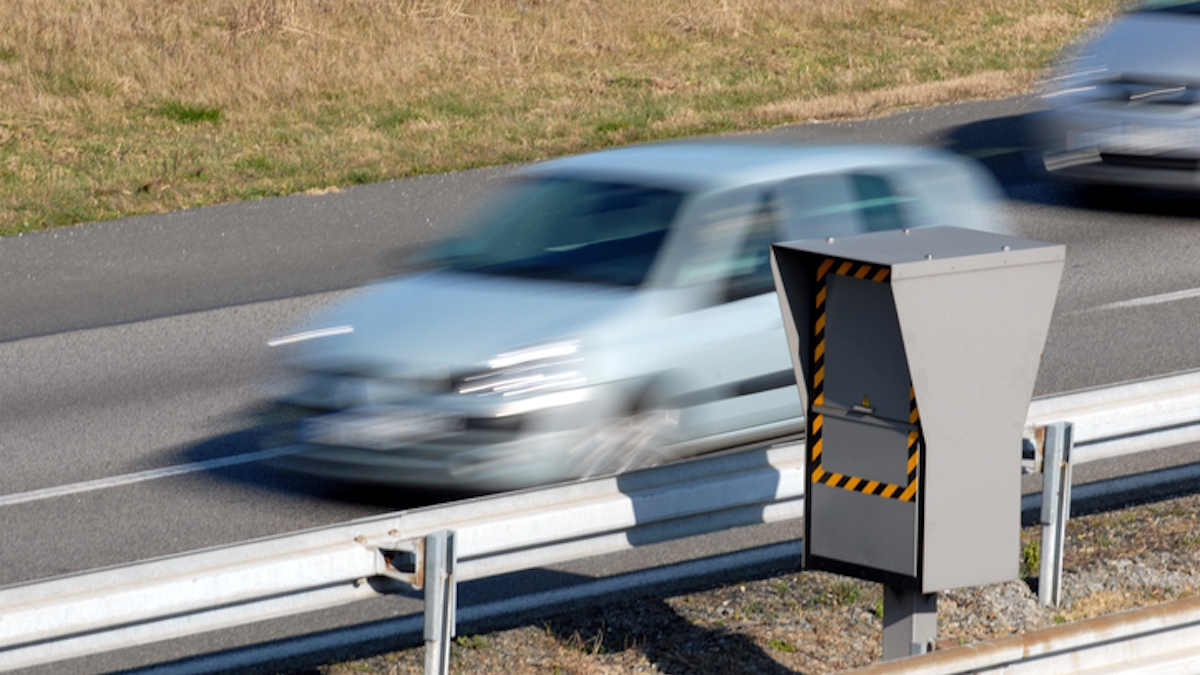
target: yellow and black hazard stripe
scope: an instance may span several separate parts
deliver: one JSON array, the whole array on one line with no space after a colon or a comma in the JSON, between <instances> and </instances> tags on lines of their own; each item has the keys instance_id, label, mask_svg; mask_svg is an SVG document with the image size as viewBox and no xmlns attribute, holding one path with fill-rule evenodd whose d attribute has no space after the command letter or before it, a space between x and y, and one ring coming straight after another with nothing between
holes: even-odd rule
<instances>
[{"instance_id":1,"label":"yellow and black hazard stripe","mask_svg":"<svg viewBox=\"0 0 1200 675\"><path fill-rule=\"evenodd\" d=\"M827 258L817 269L816 280L812 398L808 436L811 459L811 482L901 501L913 501L917 490L920 447L922 438L914 389L910 386L910 422L915 428L908 435L907 485L893 484L826 471L822 468L822 433L825 415L814 409L824 405L826 300L829 273L878 282L885 282L890 274L890 267Z\"/></svg>"},{"instance_id":2,"label":"yellow and black hazard stripe","mask_svg":"<svg viewBox=\"0 0 1200 675\"><path fill-rule=\"evenodd\" d=\"M922 436L920 428L920 418L915 397L915 391L910 384L909 401L910 412L909 421L915 428L909 431L907 441L908 452L907 463L907 484L898 498L902 501L912 501L917 489L920 448L922 441Z\"/></svg>"}]
</instances>

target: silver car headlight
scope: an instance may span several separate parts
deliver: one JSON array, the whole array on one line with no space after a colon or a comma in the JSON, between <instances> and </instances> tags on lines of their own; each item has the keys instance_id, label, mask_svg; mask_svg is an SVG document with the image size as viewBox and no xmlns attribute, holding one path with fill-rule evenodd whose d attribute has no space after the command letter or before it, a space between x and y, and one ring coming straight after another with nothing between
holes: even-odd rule
<instances>
[{"instance_id":1,"label":"silver car headlight","mask_svg":"<svg viewBox=\"0 0 1200 675\"><path fill-rule=\"evenodd\" d=\"M546 344L501 354L488 361L488 370L454 379L454 388L457 394L496 399L501 405L496 416L506 416L525 413L544 408L580 402L587 396L583 388L587 383L579 342L566 341Z\"/></svg>"},{"instance_id":2,"label":"silver car headlight","mask_svg":"<svg viewBox=\"0 0 1200 675\"><path fill-rule=\"evenodd\" d=\"M455 389L460 395L515 397L582 386L586 381L582 368L583 359L579 354L579 345L575 342L561 342L505 353L489 360L487 371L458 378L455 382Z\"/></svg>"}]
</instances>

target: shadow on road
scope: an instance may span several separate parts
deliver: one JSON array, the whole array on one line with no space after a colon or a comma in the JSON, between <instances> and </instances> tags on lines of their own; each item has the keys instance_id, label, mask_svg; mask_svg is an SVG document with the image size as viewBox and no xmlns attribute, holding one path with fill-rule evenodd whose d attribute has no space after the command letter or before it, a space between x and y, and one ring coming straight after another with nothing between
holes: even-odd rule
<instances>
[{"instance_id":1,"label":"shadow on road","mask_svg":"<svg viewBox=\"0 0 1200 675\"><path fill-rule=\"evenodd\" d=\"M1030 159L1031 142L1029 128L1031 114L1022 114L981 120L954 128L945 138L945 147L950 151L973 158L982 164L1004 188L1009 197L1020 197L1013 194L1020 187L1043 182L1045 177Z\"/></svg>"},{"instance_id":2,"label":"shadow on road","mask_svg":"<svg viewBox=\"0 0 1200 675\"><path fill-rule=\"evenodd\" d=\"M208 473L223 480L243 484L254 489L286 494L307 496L319 500L352 503L398 510L421 507L461 499L464 495L396 488L329 479L295 473L258 461L238 461L242 456L251 457L261 449L271 431L262 427L250 427L236 432L212 437L202 442L183 447L179 451L179 463L205 465Z\"/></svg>"}]
</instances>

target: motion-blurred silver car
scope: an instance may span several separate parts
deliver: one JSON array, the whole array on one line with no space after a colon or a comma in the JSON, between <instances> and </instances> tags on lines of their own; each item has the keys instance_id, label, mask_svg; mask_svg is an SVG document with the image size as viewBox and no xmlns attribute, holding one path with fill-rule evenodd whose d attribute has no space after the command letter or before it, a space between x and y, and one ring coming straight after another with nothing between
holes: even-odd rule
<instances>
[{"instance_id":1,"label":"motion-blurred silver car","mask_svg":"<svg viewBox=\"0 0 1200 675\"><path fill-rule=\"evenodd\" d=\"M1050 175L1081 182L1180 189L1200 187L1200 2L1149 2L1101 27L1065 51L1054 68L1044 98L1050 108L1036 117L1035 134L1045 168Z\"/></svg>"},{"instance_id":2,"label":"motion-blurred silver car","mask_svg":"<svg viewBox=\"0 0 1200 675\"><path fill-rule=\"evenodd\" d=\"M369 285L275 342L292 381L275 406L291 426L282 442L295 444L283 463L287 468L342 479L474 492L505 490L622 471L737 445L802 433L803 415L770 271L768 245L775 241L951 224L1004 232L993 204L995 185L971 161L929 149L881 147L814 147L711 141L635 146L549 161L518 171L458 236L423 253L429 270Z\"/></svg>"}]
</instances>

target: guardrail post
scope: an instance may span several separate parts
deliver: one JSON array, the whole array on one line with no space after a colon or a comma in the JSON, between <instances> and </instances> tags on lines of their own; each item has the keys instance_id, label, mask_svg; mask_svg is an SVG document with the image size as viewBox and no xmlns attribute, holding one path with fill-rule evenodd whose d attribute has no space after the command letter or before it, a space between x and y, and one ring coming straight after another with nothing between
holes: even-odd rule
<instances>
[{"instance_id":1,"label":"guardrail post","mask_svg":"<svg viewBox=\"0 0 1200 675\"><path fill-rule=\"evenodd\" d=\"M424 590L424 609L425 675L445 675L449 673L451 640L455 637L456 579L455 533L449 530L443 530L426 535L425 542Z\"/></svg>"},{"instance_id":2,"label":"guardrail post","mask_svg":"<svg viewBox=\"0 0 1200 675\"><path fill-rule=\"evenodd\" d=\"M1070 515L1073 433L1073 425L1069 422L1057 422L1045 427L1043 474L1043 486L1041 512L1042 535L1039 585L1039 601L1042 606L1058 606L1061 601L1061 593L1065 534L1066 525Z\"/></svg>"}]
</instances>

